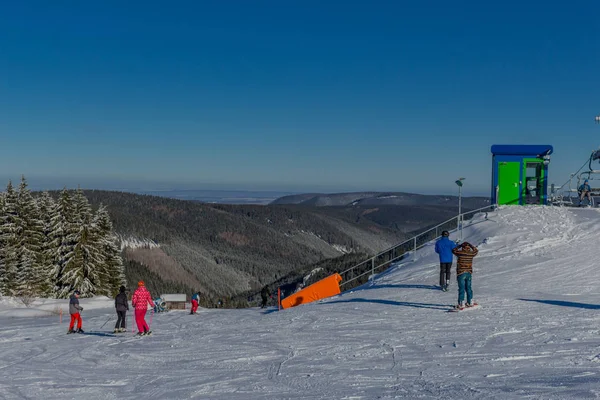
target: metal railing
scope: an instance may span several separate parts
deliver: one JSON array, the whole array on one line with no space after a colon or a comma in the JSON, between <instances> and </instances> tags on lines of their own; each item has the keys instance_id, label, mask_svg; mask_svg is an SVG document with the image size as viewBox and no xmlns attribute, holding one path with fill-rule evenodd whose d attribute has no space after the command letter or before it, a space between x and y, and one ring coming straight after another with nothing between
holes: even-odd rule
<instances>
[{"instance_id":1,"label":"metal railing","mask_svg":"<svg viewBox=\"0 0 600 400\"><path fill-rule=\"evenodd\" d=\"M465 220L469 221L473 218L475 214L491 212L497 210L497 205L492 205L481 208L462 213L394 246L385 250L358 264L340 273L342 277L342 282L340 285L345 291L368 282L370 277L384 268L386 269L394 263L401 260L411 253L415 258L417 250L423 247L428 243L440 237L442 232L446 230L450 232L455 231L462 231Z\"/></svg>"}]
</instances>

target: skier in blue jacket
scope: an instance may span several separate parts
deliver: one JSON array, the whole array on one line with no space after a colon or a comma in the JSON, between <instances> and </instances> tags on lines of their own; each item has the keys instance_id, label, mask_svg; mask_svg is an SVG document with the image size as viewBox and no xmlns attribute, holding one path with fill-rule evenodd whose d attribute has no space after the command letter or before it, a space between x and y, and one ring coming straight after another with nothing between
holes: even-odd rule
<instances>
[{"instance_id":1,"label":"skier in blue jacket","mask_svg":"<svg viewBox=\"0 0 600 400\"><path fill-rule=\"evenodd\" d=\"M440 287L443 291L447 291L450 281L451 270L453 259L453 255L452 250L458 245L449 239L449 231L443 231L442 236L436 243L435 247L435 251L439 254L440 266Z\"/></svg>"}]
</instances>

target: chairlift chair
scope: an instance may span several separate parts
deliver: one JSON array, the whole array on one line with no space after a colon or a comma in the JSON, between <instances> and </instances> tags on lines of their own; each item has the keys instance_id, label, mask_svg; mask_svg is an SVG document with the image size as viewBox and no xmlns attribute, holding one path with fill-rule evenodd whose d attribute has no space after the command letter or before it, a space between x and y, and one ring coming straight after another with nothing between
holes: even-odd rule
<instances>
[{"instance_id":1,"label":"chairlift chair","mask_svg":"<svg viewBox=\"0 0 600 400\"><path fill-rule=\"evenodd\" d=\"M566 183L559 188L561 195L555 197L554 203L559 205L578 206L584 203L580 200L581 196L581 192L579 188L587 179L591 190L590 194L591 200L589 202L589 206L595 206L595 197L600 196L600 170L593 169L592 164L593 161L600 160L600 149L592 151L592 152L587 162L588 166L588 170L583 172L578 171L572 174L568 182L568 189L564 188ZM575 187L572 186L574 182L576 176L577 182ZM580 169L580 170L584 168L585 164Z\"/></svg>"}]
</instances>

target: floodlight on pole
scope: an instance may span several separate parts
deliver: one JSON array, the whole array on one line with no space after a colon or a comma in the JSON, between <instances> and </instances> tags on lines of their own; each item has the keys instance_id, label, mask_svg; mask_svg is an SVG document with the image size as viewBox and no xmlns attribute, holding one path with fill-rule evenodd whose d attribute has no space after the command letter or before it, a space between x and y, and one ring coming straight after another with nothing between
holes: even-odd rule
<instances>
[{"instance_id":1,"label":"floodlight on pole","mask_svg":"<svg viewBox=\"0 0 600 400\"><path fill-rule=\"evenodd\" d=\"M600 123L600 116L596 116L595 118L595 122L598 123Z\"/></svg>"},{"instance_id":2,"label":"floodlight on pole","mask_svg":"<svg viewBox=\"0 0 600 400\"><path fill-rule=\"evenodd\" d=\"M463 239L462 220L462 208L461 210L462 202L462 189L464 177L462 177L455 181L455 182L459 189L459 194L458 215L458 227L460 235L460 241L464 240Z\"/></svg>"}]
</instances>

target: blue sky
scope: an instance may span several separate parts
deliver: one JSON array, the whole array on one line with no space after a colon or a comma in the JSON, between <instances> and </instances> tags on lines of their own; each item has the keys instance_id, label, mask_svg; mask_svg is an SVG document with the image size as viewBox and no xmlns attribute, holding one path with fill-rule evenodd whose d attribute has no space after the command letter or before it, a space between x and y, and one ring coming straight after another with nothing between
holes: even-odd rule
<instances>
[{"instance_id":1,"label":"blue sky","mask_svg":"<svg viewBox=\"0 0 600 400\"><path fill-rule=\"evenodd\" d=\"M551 144L556 148L550 167L551 181L560 184L600 145L600 125L594 125L594 117L600 114L600 3L592 1L559 2L335 1L203 1L3 2L0 23L0 178L26 176L37 185L76 185L109 188L197 188L310 191L395 190L434 193L455 193L454 179L465 176L465 194L488 194L492 143Z\"/></svg>"}]
</instances>

